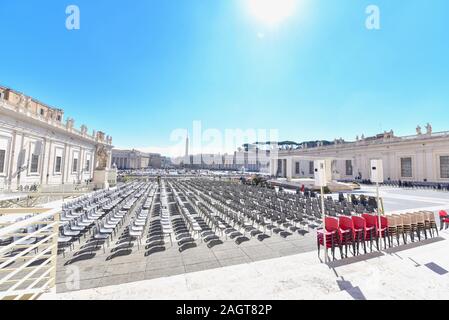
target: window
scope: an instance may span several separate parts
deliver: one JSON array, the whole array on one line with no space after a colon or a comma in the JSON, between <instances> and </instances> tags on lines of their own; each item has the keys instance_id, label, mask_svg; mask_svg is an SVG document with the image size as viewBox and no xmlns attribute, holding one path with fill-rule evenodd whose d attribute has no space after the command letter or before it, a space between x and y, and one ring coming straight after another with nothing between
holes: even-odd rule
<instances>
[{"instance_id":1,"label":"window","mask_svg":"<svg viewBox=\"0 0 449 320\"><path fill-rule=\"evenodd\" d=\"M72 168L72 172L75 173L78 171L78 160L79 159L75 158L73 160Z\"/></svg>"},{"instance_id":2,"label":"window","mask_svg":"<svg viewBox=\"0 0 449 320\"><path fill-rule=\"evenodd\" d=\"M39 160L39 155L37 154L32 154L31 157L31 161L30 172L32 173L36 173L38 172Z\"/></svg>"},{"instance_id":3,"label":"window","mask_svg":"<svg viewBox=\"0 0 449 320\"><path fill-rule=\"evenodd\" d=\"M59 114L57 117L57 121L61 121L61 116Z\"/></svg>"},{"instance_id":4,"label":"window","mask_svg":"<svg viewBox=\"0 0 449 320\"><path fill-rule=\"evenodd\" d=\"M352 176L353 174L352 160L346 160L346 175L348 176Z\"/></svg>"},{"instance_id":5,"label":"window","mask_svg":"<svg viewBox=\"0 0 449 320\"><path fill-rule=\"evenodd\" d=\"M311 161L309 163L309 174L313 175L314 173L314 163L315 162Z\"/></svg>"},{"instance_id":6,"label":"window","mask_svg":"<svg viewBox=\"0 0 449 320\"><path fill-rule=\"evenodd\" d=\"M43 117L44 113L44 109L40 109L40 115L42 115Z\"/></svg>"},{"instance_id":7,"label":"window","mask_svg":"<svg viewBox=\"0 0 449 320\"><path fill-rule=\"evenodd\" d=\"M449 156L441 156L440 159L440 175L442 179L449 179ZM0 163L0 171L1 169L1 161ZM0 162L1 160L1 154L0 156Z\"/></svg>"},{"instance_id":8,"label":"window","mask_svg":"<svg viewBox=\"0 0 449 320\"><path fill-rule=\"evenodd\" d=\"M300 174L300 162L296 162L295 165L295 172L297 175Z\"/></svg>"},{"instance_id":9,"label":"window","mask_svg":"<svg viewBox=\"0 0 449 320\"><path fill-rule=\"evenodd\" d=\"M406 158L401 158L401 177L407 178L411 178L412 176L412 158L410 157Z\"/></svg>"},{"instance_id":10,"label":"window","mask_svg":"<svg viewBox=\"0 0 449 320\"><path fill-rule=\"evenodd\" d=\"M85 170L86 172L90 172L90 157L88 157L86 161Z\"/></svg>"},{"instance_id":11,"label":"window","mask_svg":"<svg viewBox=\"0 0 449 320\"><path fill-rule=\"evenodd\" d=\"M61 173L62 157L60 156L56 156L55 163L55 173Z\"/></svg>"},{"instance_id":12,"label":"window","mask_svg":"<svg viewBox=\"0 0 449 320\"><path fill-rule=\"evenodd\" d=\"M5 165L5 157L6 151L4 150L0 150L0 173L4 173L5 167L4 169Z\"/></svg>"}]
</instances>

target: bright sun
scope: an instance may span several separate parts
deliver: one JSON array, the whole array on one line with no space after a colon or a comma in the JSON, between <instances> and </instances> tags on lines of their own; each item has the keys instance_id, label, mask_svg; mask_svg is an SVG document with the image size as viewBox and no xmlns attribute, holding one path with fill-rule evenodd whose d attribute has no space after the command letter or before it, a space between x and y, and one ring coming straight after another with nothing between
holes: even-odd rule
<instances>
[{"instance_id":1,"label":"bright sun","mask_svg":"<svg viewBox=\"0 0 449 320\"><path fill-rule=\"evenodd\" d=\"M297 0L247 0L247 5L250 12L255 18L266 24L275 25L286 19L294 13L297 4Z\"/></svg>"}]
</instances>

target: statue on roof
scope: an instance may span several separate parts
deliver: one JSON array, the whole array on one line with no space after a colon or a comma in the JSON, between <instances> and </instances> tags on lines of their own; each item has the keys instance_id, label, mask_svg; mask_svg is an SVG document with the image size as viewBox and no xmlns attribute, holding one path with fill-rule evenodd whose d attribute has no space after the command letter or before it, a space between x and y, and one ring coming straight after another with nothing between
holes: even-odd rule
<instances>
[{"instance_id":1,"label":"statue on roof","mask_svg":"<svg viewBox=\"0 0 449 320\"><path fill-rule=\"evenodd\" d=\"M430 135L432 134L432 129L433 131L431 124L429 123L428 122L426 126L427 134Z\"/></svg>"},{"instance_id":2,"label":"statue on roof","mask_svg":"<svg viewBox=\"0 0 449 320\"><path fill-rule=\"evenodd\" d=\"M422 130L421 126L418 125L416 128L416 131L417 135L421 135L422 134Z\"/></svg>"},{"instance_id":3,"label":"statue on roof","mask_svg":"<svg viewBox=\"0 0 449 320\"><path fill-rule=\"evenodd\" d=\"M24 108L25 108L26 104L26 99L25 95L21 94L19 97L19 99L17 103L18 106Z\"/></svg>"}]
</instances>

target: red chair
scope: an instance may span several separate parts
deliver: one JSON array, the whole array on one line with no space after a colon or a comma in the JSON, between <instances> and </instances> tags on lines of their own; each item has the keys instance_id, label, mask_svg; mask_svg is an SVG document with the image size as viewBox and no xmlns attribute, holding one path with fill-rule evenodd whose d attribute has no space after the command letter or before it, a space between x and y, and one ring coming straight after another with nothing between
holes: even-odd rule
<instances>
[{"instance_id":1,"label":"red chair","mask_svg":"<svg viewBox=\"0 0 449 320\"><path fill-rule=\"evenodd\" d=\"M446 227L446 229L449 225L449 217L448 213L444 210L442 210L439 212L440 220L440 230L443 230L443 227Z\"/></svg>"},{"instance_id":2,"label":"red chair","mask_svg":"<svg viewBox=\"0 0 449 320\"><path fill-rule=\"evenodd\" d=\"M375 231L373 227L368 227L365 218L360 216L351 216L352 220L354 224L354 228L356 237L357 245L357 253L359 253L359 244L361 240L363 243L365 255L367 253L366 246L366 241L370 240L370 248L372 252L372 241L375 235Z\"/></svg>"},{"instance_id":3,"label":"red chair","mask_svg":"<svg viewBox=\"0 0 449 320\"><path fill-rule=\"evenodd\" d=\"M385 247L386 250L387 246L387 238L388 240L388 246L391 247L391 244L389 234L389 225L387 217L383 216L381 216L381 226L379 234L380 232L380 237L384 239Z\"/></svg>"},{"instance_id":4,"label":"red chair","mask_svg":"<svg viewBox=\"0 0 449 320\"><path fill-rule=\"evenodd\" d=\"M340 244L345 246L345 253L346 259L348 256L348 246L352 244L353 250L353 254L355 255L356 250L355 249L355 243L356 245L355 236L355 232L353 220L350 217L346 216L343 216L339 217L339 228Z\"/></svg>"},{"instance_id":5,"label":"red chair","mask_svg":"<svg viewBox=\"0 0 449 320\"><path fill-rule=\"evenodd\" d=\"M379 251L379 241L378 228L379 224L378 217L377 215L370 214L364 213L366 214L362 214L362 216L365 220L366 222L367 228L372 228L374 231L374 237L376 241L376 246Z\"/></svg>"},{"instance_id":6,"label":"red chair","mask_svg":"<svg viewBox=\"0 0 449 320\"><path fill-rule=\"evenodd\" d=\"M323 235L325 235L326 243L326 247L331 249L332 253L333 260L335 260L335 248L337 245L340 249L341 256L343 257L340 241L339 234L339 223L337 218L333 217L325 217L326 232L321 229L317 230L317 236L318 256L320 253L320 247L324 245L324 239Z\"/></svg>"}]
</instances>

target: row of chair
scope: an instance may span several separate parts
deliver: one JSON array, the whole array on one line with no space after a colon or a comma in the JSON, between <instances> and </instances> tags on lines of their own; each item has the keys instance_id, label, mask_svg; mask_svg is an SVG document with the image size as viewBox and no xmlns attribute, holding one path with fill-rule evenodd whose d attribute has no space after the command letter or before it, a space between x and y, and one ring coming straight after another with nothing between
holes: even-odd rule
<instances>
[{"instance_id":1,"label":"row of chair","mask_svg":"<svg viewBox=\"0 0 449 320\"><path fill-rule=\"evenodd\" d=\"M321 229L317 230L317 240L318 254L320 254L320 248L325 243L327 248L331 249L333 259L335 259L335 249L339 247L342 258L348 257L348 249L352 248L353 255L358 255L360 245L363 245L365 255L367 252L367 242L369 242L371 251L373 251L373 241L379 251L383 239L386 249L388 241L388 247L394 246L394 238L396 238L397 245L400 245L400 239L402 236L403 244L407 244L409 236L413 243L415 240L415 234L421 242L421 234L427 239L428 235L433 237L435 232L438 236L438 229L433 212L423 211L398 215L380 216L380 221L378 215L369 214L365 214L349 217L345 216L335 217L325 217L325 224L326 230Z\"/></svg>"},{"instance_id":2,"label":"row of chair","mask_svg":"<svg viewBox=\"0 0 449 320\"><path fill-rule=\"evenodd\" d=\"M74 241L78 241L81 245L81 237L89 234L95 242L108 242L112 239L116 232L117 228L121 226L129 210L122 208L127 205L135 203L134 195L140 193L144 183L129 183L119 188L115 191L107 196L108 201L101 201L102 206L86 211L85 206L69 213L74 217L68 217L69 220L63 222L60 228L60 234L58 238L58 248L65 256L65 249L69 246L71 251L74 247ZM91 204L84 199L84 203Z\"/></svg>"}]
</instances>

